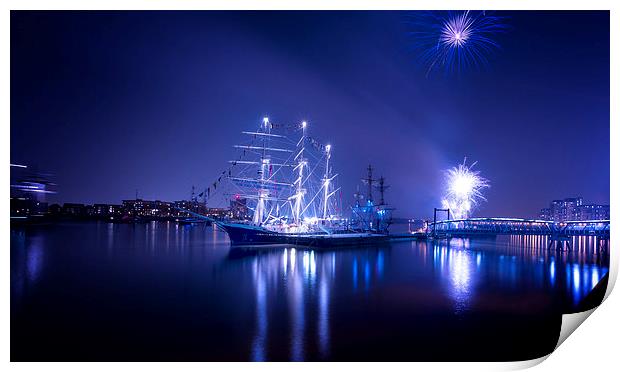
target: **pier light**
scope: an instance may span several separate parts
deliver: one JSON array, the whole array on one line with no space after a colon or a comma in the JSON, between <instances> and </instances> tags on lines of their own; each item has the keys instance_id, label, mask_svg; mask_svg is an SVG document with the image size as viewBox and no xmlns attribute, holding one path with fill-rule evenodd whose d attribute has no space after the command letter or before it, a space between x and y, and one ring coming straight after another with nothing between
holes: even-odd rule
<instances>
[{"instance_id":1,"label":"pier light","mask_svg":"<svg viewBox=\"0 0 620 372\"><path fill-rule=\"evenodd\" d=\"M264 117L263 120L263 124L266 125L269 123L269 119L268 117Z\"/></svg>"},{"instance_id":2,"label":"pier light","mask_svg":"<svg viewBox=\"0 0 620 372\"><path fill-rule=\"evenodd\" d=\"M307 122L305 121L304 120L301 124L303 129L305 129L307 125Z\"/></svg>"}]
</instances>

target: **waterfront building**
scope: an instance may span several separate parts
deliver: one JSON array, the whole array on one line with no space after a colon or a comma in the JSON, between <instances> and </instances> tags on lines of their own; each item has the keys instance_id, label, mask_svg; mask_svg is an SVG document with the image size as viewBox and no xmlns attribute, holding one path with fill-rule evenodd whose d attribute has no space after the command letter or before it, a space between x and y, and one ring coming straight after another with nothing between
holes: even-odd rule
<instances>
[{"instance_id":1,"label":"waterfront building","mask_svg":"<svg viewBox=\"0 0 620 372\"><path fill-rule=\"evenodd\" d=\"M603 219L610 219L609 209L609 205L593 204L583 204L583 197L574 197L561 200L553 200L550 204L550 208L542 208L539 214L539 218L545 220L552 220L557 222L568 221L579 221Z\"/></svg>"},{"instance_id":2,"label":"waterfront building","mask_svg":"<svg viewBox=\"0 0 620 372\"><path fill-rule=\"evenodd\" d=\"M563 206L563 201L561 200L553 200L550 205L550 213L551 219L555 221L559 221L562 220L563 212L562 208Z\"/></svg>"},{"instance_id":3,"label":"waterfront building","mask_svg":"<svg viewBox=\"0 0 620 372\"><path fill-rule=\"evenodd\" d=\"M93 204L93 217L108 217L121 216L123 211L122 205L108 204Z\"/></svg>"},{"instance_id":4,"label":"waterfront building","mask_svg":"<svg viewBox=\"0 0 620 372\"><path fill-rule=\"evenodd\" d=\"M62 213L62 206L58 204L53 204L49 206L48 209L47 213L52 216L60 216Z\"/></svg>"},{"instance_id":5,"label":"waterfront building","mask_svg":"<svg viewBox=\"0 0 620 372\"><path fill-rule=\"evenodd\" d=\"M17 218L27 218L31 216L42 216L47 213L48 204L46 200L46 196L55 192L53 189L55 184L50 181L51 175L37 171L37 170L25 165L14 164L10 164L10 216Z\"/></svg>"},{"instance_id":6,"label":"waterfront building","mask_svg":"<svg viewBox=\"0 0 620 372\"><path fill-rule=\"evenodd\" d=\"M84 209L84 213L86 217L92 218L95 216L94 207L93 205L85 205Z\"/></svg>"},{"instance_id":7,"label":"waterfront building","mask_svg":"<svg viewBox=\"0 0 620 372\"><path fill-rule=\"evenodd\" d=\"M238 220L247 220L251 219L251 215L249 209L247 205L247 199L237 195L232 199L230 201L230 206L231 218Z\"/></svg>"},{"instance_id":8,"label":"waterfront building","mask_svg":"<svg viewBox=\"0 0 620 372\"><path fill-rule=\"evenodd\" d=\"M204 212L204 215L218 220L222 220L232 218L232 213L230 209L226 208L206 208Z\"/></svg>"},{"instance_id":9,"label":"waterfront building","mask_svg":"<svg viewBox=\"0 0 620 372\"><path fill-rule=\"evenodd\" d=\"M82 217L86 216L86 207L84 204L78 203L64 203L62 209L62 215L72 217Z\"/></svg>"},{"instance_id":10,"label":"waterfront building","mask_svg":"<svg viewBox=\"0 0 620 372\"><path fill-rule=\"evenodd\" d=\"M582 205L579 211L579 216L578 220L601 220L610 219L610 210L609 205L591 204Z\"/></svg>"},{"instance_id":11,"label":"waterfront building","mask_svg":"<svg viewBox=\"0 0 620 372\"><path fill-rule=\"evenodd\" d=\"M583 203L583 198L579 197L574 198L568 198L564 199L563 206L563 220L577 220L579 217L579 209Z\"/></svg>"},{"instance_id":12,"label":"waterfront building","mask_svg":"<svg viewBox=\"0 0 620 372\"><path fill-rule=\"evenodd\" d=\"M122 209L127 215L136 217L163 218L176 216L175 209L173 203L156 200L155 201L139 199L135 199L131 200L122 200Z\"/></svg>"},{"instance_id":13,"label":"waterfront building","mask_svg":"<svg viewBox=\"0 0 620 372\"><path fill-rule=\"evenodd\" d=\"M10 197L10 204L11 218L25 218L30 216L33 205L32 201L29 199L21 197Z\"/></svg>"},{"instance_id":14,"label":"waterfront building","mask_svg":"<svg viewBox=\"0 0 620 372\"><path fill-rule=\"evenodd\" d=\"M191 217L191 214L187 212L183 212L182 210L186 210L201 214L205 214L206 207L204 203L200 203L196 200L181 200L173 202L175 216L182 217Z\"/></svg>"},{"instance_id":15,"label":"waterfront building","mask_svg":"<svg viewBox=\"0 0 620 372\"><path fill-rule=\"evenodd\" d=\"M203 203L185 200L173 202L169 202L158 200L145 200L141 199L123 200L121 204L107 204L97 203L90 205L79 203L52 204L48 207L47 203L35 201L26 197L15 197L11 196L11 218L25 218L36 215L47 216L56 219L62 218L71 219L100 219L107 220L116 219L121 220L123 216L136 217L145 220L169 220L181 217L194 217L191 213L183 212L180 208L219 220L225 220L233 218L233 211L229 208L209 208ZM247 210L238 206L236 211L246 217L250 214Z\"/></svg>"},{"instance_id":16,"label":"waterfront building","mask_svg":"<svg viewBox=\"0 0 620 372\"><path fill-rule=\"evenodd\" d=\"M542 220L547 220L545 221L553 220L553 216L550 208L542 208L539 214L538 218Z\"/></svg>"}]
</instances>

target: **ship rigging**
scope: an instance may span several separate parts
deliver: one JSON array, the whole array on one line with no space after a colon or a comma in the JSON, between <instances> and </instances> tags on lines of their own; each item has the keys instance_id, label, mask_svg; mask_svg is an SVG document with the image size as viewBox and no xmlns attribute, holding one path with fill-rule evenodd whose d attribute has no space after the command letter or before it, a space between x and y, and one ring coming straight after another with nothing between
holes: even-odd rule
<instances>
[{"instance_id":1,"label":"ship rigging","mask_svg":"<svg viewBox=\"0 0 620 372\"><path fill-rule=\"evenodd\" d=\"M322 143L308 135L308 123L304 121L294 126L289 126L274 124L266 116L259 127L254 131L245 131L241 132L250 141L233 146L241 152L240 160L232 160L228 162L236 166L235 172L229 172L227 179L233 190L232 195L248 202L248 208L252 213L252 225L283 232L302 232L321 231L341 221L339 204L335 197L340 190L336 183L337 174L332 173L330 161L332 154L332 145Z\"/></svg>"}]
</instances>

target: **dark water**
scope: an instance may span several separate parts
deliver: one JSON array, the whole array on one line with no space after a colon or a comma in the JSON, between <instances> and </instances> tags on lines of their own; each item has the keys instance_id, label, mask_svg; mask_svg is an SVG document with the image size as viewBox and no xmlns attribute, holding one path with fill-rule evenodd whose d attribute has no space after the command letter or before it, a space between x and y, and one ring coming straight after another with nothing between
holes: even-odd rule
<instances>
[{"instance_id":1,"label":"dark water","mask_svg":"<svg viewBox=\"0 0 620 372\"><path fill-rule=\"evenodd\" d=\"M300 247L251 250L231 249L225 234L207 226L178 226L170 222L130 225L95 223L71 223L11 230L11 354L12 360L338 360L513 360L539 357L550 352L557 342L561 313L578 311L585 297L608 271L608 257L590 250L601 242L583 238L573 242L575 250L569 253L546 249L545 237L502 237L495 240L453 240L449 243L401 242L383 246L332 251L307 250Z\"/></svg>"}]
</instances>

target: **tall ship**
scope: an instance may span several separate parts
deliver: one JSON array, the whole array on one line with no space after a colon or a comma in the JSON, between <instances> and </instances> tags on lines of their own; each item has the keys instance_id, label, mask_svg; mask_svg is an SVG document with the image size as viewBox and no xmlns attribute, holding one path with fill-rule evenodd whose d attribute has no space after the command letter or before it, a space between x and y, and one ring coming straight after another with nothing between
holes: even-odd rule
<instances>
[{"instance_id":1,"label":"tall ship","mask_svg":"<svg viewBox=\"0 0 620 372\"><path fill-rule=\"evenodd\" d=\"M333 147L309 135L309 126L305 121L295 125L275 124L266 116L255 130L242 132L244 139L242 143L234 145L238 153L237 159L229 161L229 167L215 183L205 191L210 198L219 189L219 197L229 201L234 219L229 221L212 221L228 234L232 245L290 244L316 246L331 246L352 245L381 242L389 239L388 229L391 219L391 209L383 202L383 192L386 188L383 178L377 180L372 177L372 167L368 167L368 176L362 180L369 189L364 196L358 191L355 195L355 203L343 211L341 189L338 185L338 173L333 170ZM371 194L376 187L381 192L381 201L376 205Z\"/></svg>"}]
</instances>

